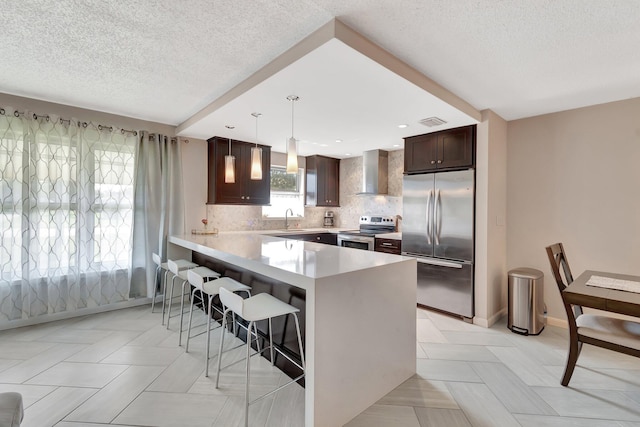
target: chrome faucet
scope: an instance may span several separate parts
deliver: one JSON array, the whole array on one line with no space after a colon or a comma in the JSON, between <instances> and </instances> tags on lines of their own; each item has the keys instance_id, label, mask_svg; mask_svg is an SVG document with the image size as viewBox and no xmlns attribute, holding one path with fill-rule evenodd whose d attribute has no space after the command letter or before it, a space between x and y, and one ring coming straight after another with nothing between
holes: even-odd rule
<instances>
[{"instance_id":1,"label":"chrome faucet","mask_svg":"<svg viewBox=\"0 0 640 427\"><path fill-rule=\"evenodd\" d=\"M292 216L293 216L293 212L291 208L288 208L285 212L285 222L284 226L287 231L289 227L288 220L288 214L290 211L291 215Z\"/></svg>"}]
</instances>

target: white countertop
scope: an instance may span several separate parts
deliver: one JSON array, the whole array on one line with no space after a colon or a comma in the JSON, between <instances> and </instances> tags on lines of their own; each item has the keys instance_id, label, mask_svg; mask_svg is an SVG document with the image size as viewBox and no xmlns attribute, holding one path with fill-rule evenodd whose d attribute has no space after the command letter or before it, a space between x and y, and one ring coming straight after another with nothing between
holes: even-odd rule
<instances>
[{"instance_id":1,"label":"white countertop","mask_svg":"<svg viewBox=\"0 0 640 427\"><path fill-rule=\"evenodd\" d=\"M169 242L233 264L306 289L315 279L333 276L390 264L405 262L411 258L382 253L283 238L252 232L224 232L216 235L198 235L190 234L170 237ZM278 230L267 230L272 233Z\"/></svg>"}]
</instances>

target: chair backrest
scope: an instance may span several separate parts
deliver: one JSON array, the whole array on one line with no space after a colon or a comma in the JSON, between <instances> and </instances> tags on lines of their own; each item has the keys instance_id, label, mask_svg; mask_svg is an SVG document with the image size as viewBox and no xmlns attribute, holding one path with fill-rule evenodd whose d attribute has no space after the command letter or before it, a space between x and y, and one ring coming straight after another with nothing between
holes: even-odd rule
<instances>
[{"instance_id":1,"label":"chair backrest","mask_svg":"<svg viewBox=\"0 0 640 427\"><path fill-rule=\"evenodd\" d=\"M560 291L561 292L574 281L562 243L557 243L546 247L546 250L555 280ZM562 274L564 274L564 279L563 281Z\"/></svg>"},{"instance_id":2,"label":"chair backrest","mask_svg":"<svg viewBox=\"0 0 640 427\"><path fill-rule=\"evenodd\" d=\"M219 292L219 296L220 300L223 305L241 317L244 317L244 312L243 314L244 306L244 300L241 296L234 293L230 291L223 287L220 287Z\"/></svg>"},{"instance_id":3,"label":"chair backrest","mask_svg":"<svg viewBox=\"0 0 640 427\"><path fill-rule=\"evenodd\" d=\"M201 290L203 289L204 277L192 270L187 270L187 275L189 283L197 289Z\"/></svg>"},{"instance_id":4,"label":"chair backrest","mask_svg":"<svg viewBox=\"0 0 640 427\"><path fill-rule=\"evenodd\" d=\"M582 307L577 305L573 306L573 311L570 304L565 301L563 292L565 288L573 282L573 278L562 243L557 243L546 247L546 250L555 280L559 289L565 310L567 314L567 318L569 323L570 329L575 329L576 325L575 318L583 314ZM562 274L565 276L565 281L563 281Z\"/></svg>"},{"instance_id":5,"label":"chair backrest","mask_svg":"<svg viewBox=\"0 0 640 427\"><path fill-rule=\"evenodd\" d=\"M177 263L175 261L171 260L167 260L167 263L169 271L175 275L178 275L179 273L179 267Z\"/></svg>"},{"instance_id":6,"label":"chair backrest","mask_svg":"<svg viewBox=\"0 0 640 427\"><path fill-rule=\"evenodd\" d=\"M158 266L160 266L162 263L160 256L156 253L152 253L152 258L154 263Z\"/></svg>"}]
</instances>

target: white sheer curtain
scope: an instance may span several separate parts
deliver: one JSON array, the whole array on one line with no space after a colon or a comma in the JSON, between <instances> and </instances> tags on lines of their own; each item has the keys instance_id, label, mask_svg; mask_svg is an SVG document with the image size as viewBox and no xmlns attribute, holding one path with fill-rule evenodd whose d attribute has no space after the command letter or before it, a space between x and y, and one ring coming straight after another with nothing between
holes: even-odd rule
<instances>
[{"instance_id":1,"label":"white sheer curtain","mask_svg":"<svg viewBox=\"0 0 640 427\"><path fill-rule=\"evenodd\" d=\"M132 265L131 297L149 296L154 296L155 274L155 265L152 260L152 253L158 253L164 261L167 255L167 236L173 234L183 234L185 230L184 199L182 179L181 150L179 139L157 134L141 132L136 154L135 201Z\"/></svg>"},{"instance_id":2,"label":"white sheer curtain","mask_svg":"<svg viewBox=\"0 0 640 427\"><path fill-rule=\"evenodd\" d=\"M17 112L7 108L0 110L0 322L100 306L127 300L129 296L133 202L133 186L136 138L132 132L48 116L38 116L29 111Z\"/></svg>"}]
</instances>

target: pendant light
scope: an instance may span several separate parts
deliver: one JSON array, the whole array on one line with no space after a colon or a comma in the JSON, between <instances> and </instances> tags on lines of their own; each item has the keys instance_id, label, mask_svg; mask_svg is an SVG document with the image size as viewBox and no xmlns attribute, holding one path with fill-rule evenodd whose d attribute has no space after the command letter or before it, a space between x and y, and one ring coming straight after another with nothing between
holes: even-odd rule
<instances>
[{"instance_id":1,"label":"pendant light","mask_svg":"<svg viewBox=\"0 0 640 427\"><path fill-rule=\"evenodd\" d=\"M262 149L258 145L258 119L261 115L261 113L252 113L251 115L255 117L256 121L256 136L255 140L256 146L251 148L251 171L250 176L251 180L262 180Z\"/></svg>"},{"instance_id":2,"label":"pendant light","mask_svg":"<svg viewBox=\"0 0 640 427\"><path fill-rule=\"evenodd\" d=\"M224 179L225 183L235 183L235 157L231 153L231 140L229 137L229 148L228 155L225 156L225 177ZM232 127L227 126L227 128L232 129Z\"/></svg>"},{"instance_id":3,"label":"pendant light","mask_svg":"<svg viewBox=\"0 0 640 427\"><path fill-rule=\"evenodd\" d=\"M291 136L287 142L287 162L286 173L298 173L297 148L297 142L294 136L294 106L295 102L299 100L299 96L291 95L286 98L291 101L292 109L292 129Z\"/></svg>"}]
</instances>

